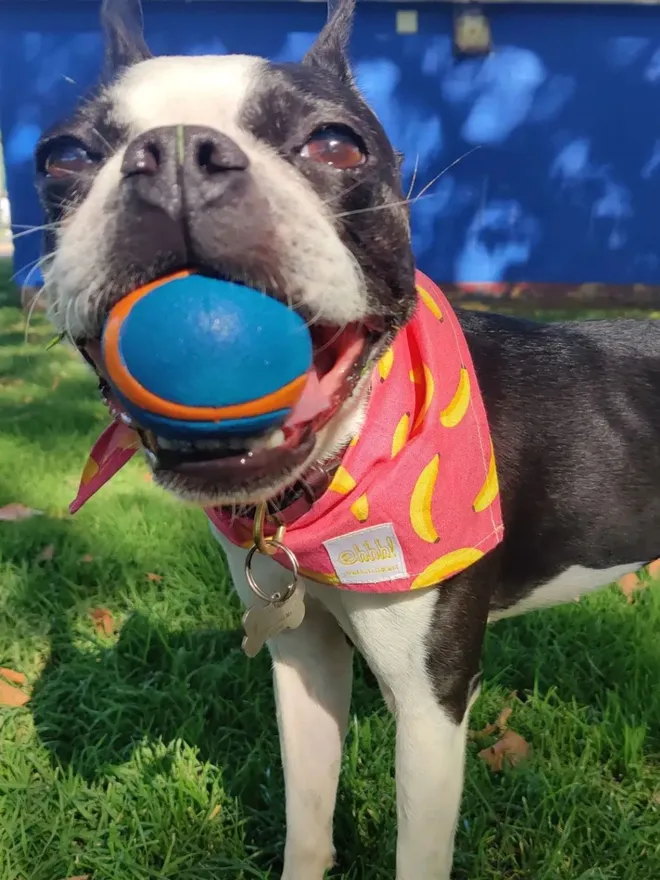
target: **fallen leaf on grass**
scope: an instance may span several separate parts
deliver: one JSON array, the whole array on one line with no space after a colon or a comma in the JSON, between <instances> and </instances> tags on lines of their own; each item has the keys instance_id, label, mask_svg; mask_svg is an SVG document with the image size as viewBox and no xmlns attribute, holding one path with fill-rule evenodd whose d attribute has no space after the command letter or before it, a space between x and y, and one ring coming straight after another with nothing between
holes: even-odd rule
<instances>
[{"instance_id":1,"label":"fallen leaf on grass","mask_svg":"<svg viewBox=\"0 0 660 880\"><path fill-rule=\"evenodd\" d=\"M481 731L470 731L470 736L472 739L483 738L491 736L496 732L503 733L507 728L508 721L514 709L507 705L500 713L500 714L494 723L486 725Z\"/></svg>"},{"instance_id":2,"label":"fallen leaf on grass","mask_svg":"<svg viewBox=\"0 0 660 880\"><path fill-rule=\"evenodd\" d=\"M30 518L38 515L42 515L44 511L29 508L19 503L10 503L0 508L0 521L16 521Z\"/></svg>"},{"instance_id":3,"label":"fallen leaf on grass","mask_svg":"<svg viewBox=\"0 0 660 880\"><path fill-rule=\"evenodd\" d=\"M660 578L660 559L656 559L649 563L647 567L648 573L652 580L656 580Z\"/></svg>"},{"instance_id":4,"label":"fallen leaf on grass","mask_svg":"<svg viewBox=\"0 0 660 880\"><path fill-rule=\"evenodd\" d=\"M0 680L0 706L11 707L17 707L25 705L29 701L30 697L22 691L4 681Z\"/></svg>"},{"instance_id":5,"label":"fallen leaf on grass","mask_svg":"<svg viewBox=\"0 0 660 880\"><path fill-rule=\"evenodd\" d=\"M511 716L513 711L512 707L508 706L503 709L495 723L498 729L505 730L507 726L508 721Z\"/></svg>"},{"instance_id":6,"label":"fallen leaf on grass","mask_svg":"<svg viewBox=\"0 0 660 880\"><path fill-rule=\"evenodd\" d=\"M23 399L23 403L25 404L29 404L32 403L34 398L31 396L27 396Z\"/></svg>"},{"instance_id":7,"label":"fallen leaf on grass","mask_svg":"<svg viewBox=\"0 0 660 880\"><path fill-rule=\"evenodd\" d=\"M147 580L151 581L152 582L158 582L162 581L163 577L162 575L150 572L146 575Z\"/></svg>"},{"instance_id":8,"label":"fallen leaf on grass","mask_svg":"<svg viewBox=\"0 0 660 880\"><path fill-rule=\"evenodd\" d=\"M484 749L478 753L478 757L490 766L492 772L501 772L504 766L514 766L528 757L531 751L531 746L524 738L513 730L507 729L500 740L490 747Z\"/></svg>"},{"instance_id":9,"label":"fallen leaf on grass","mask_svg":"<svg viewBox=\"0 0 660 880\"><path fill-rule=\"evenodd\" d=\"M217 803L212 810L208 818L209 822L213 820L217 817L221 810L221 806Z\"/></svg>"},{"instance_id":10,"label":"fallen leaf on grass","mask_svg":"<svg viewBox=\"0 0 660 880\"><path fill-rule=\"evenodd\" d=\"M59 385L61 381L61 376L57 375L55 375L52 381L51 386L51 390L56 390Z\"/></svg>"},{"instance_id":11,"label":"fallen leaf on grass","mask_svg":"<svg viewBox=\"0 0 660 880\"><path fill-rule=\"evenodd\" d=\"M91 563L95 560L94 559L93 555L89 554L86 554L82 556L80 561L87 564Z\"/></svg>"},{"instance_id":12,"label":"fallen leaf on grass","mask_svg":"<svg viewBox=\"0 0 660 880\"><path fill-rule=\"evenodd\" d=\"M114 628L114 623L112 614L108 608L97 608L89 611L89 615L93 622L97 633L108 636L112 635Z\"/></svg>"},{"instance_id":13,"label":"fallen leaf on grass","mask_svg":"<svg viewBox=\"0 0 660 880\"><path fill-rule=\"evenodd\" d=\"M148 472L143 475L143 481L147 482L151 482L153 481L153 477L151 473L149 472Z\"/></svg>"},{"instance_id":14,"label":"fallen leaf on grass","mask_svg":"<svg viewBox=\"0 0 660 880\"><path fill-rule=\"evenodd\" d=\"M20 685L26 684L27 680L26 676L24 674L8 668L0 667L0 676L9 682Z\"/></svg>"},{"instance_id":15,"label":"fallen leaf on grass","mask_svg":"<svg viewBox=\"0 0 660 880\"><path fill-rule=\"evenodd\" d=\"M55 553L55 549L54 545L48 545L43 548L36 558L36 561L39 562L52 561L54 557Z\"/></svg>"},{"instance_id":16,"label":"fallen leaf on grass","mask_svg":"<svg viewBox=\"0 0 660 880\"><path fill-rule=\"evenodd\" d=\"M91 875L89 874L85 874L83 875L79 875L71 876L64 879L66 880L91 880Z\"/></svg>"},{"instance_id":17,"label":"fallen leaf on grass","mask_svg":"<svg viewBox=\"0 0 660 880\"><path fill-rule=\"evenodd\" d=\"M617 582L620 590L626 598L629 604L633 604L635 594L647 588L648 584L640 578L638 574L634 572L632 572L621 577Z\"/></svg>"}]
</instances>

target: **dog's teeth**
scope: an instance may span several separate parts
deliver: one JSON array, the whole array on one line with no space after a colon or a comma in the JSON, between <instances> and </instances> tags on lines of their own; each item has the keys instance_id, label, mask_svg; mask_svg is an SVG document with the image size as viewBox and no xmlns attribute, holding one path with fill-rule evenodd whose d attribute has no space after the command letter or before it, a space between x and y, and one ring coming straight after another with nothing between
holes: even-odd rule
<instances>
[{"instance_id":1,"label":"dog's teeth","mask_svg":"<svg viewBox=\"0 0 660 880\"><path fill-rule=\"evenodd\" d=\"M194 449L194 444L188 441L184 441L172 440L158 436L157 438L158 446L163 449L169 450L188 451Z\"/></svg>"},{"instance_id":2,"label":"dog's teeth","mask_svg":"<svg viewBox=\"0 0 660 880\"><path fill-rule=\"evenodd\" d=\"M119 418L123 424L129 427L133 427L134 423L133 419L125 412L119 412L118 415Z\"/></svg>"},{"instance_id":3,"label":"dog's teeth","mask_svg":"<svg viewBox=\"0 0 660 880\"><path fill-rule=\"evenodd\" d=\"M265 448L272 449L276 448L282 445L285 441L285 437L284 432L280 429L275 429L266 439Z\"/></svg>"},{"instance_id":4,"label":"dog's teeth","mask_svg":"<svg viewBox=\"0 0 660 880\"><path fill-rule=\"evenodd\" d=\"M275 449L282 445L285 441L285 435L281 429L275 429L265 436L260 437L250 443L249 448L251 452L256 452L265 449Z\"/></svg>"},{"instance_id":5,"label":"dog's teeth","mask_svg":"<svg viewBox=\"0 0 660 880\"><path fill-rule=\"evenodd\" d=\"M285 435L281 429L275 429L268 434L251 441L244 437L228 435L222 438L206 438L193 441L195 442L174 440L158 436L157 441L158 447L163 450L184 452L199 451L219 452L229 450L239 452L248 452L252 453L263 449L276 449L285 442Z\"/></svg>"},{"instance_id":6,"label":"dog's teeth","mask_svg":"<svg viewBox=\"0 0 660 880\"><path fill-rule=\"evenodd\" d=\"M157 463L157 458L155 454L150 450L145 448L144 450L146 459L150 466L155 467Z\"/></svg>"},{"instance_id":7,"label":"dog's teeth","mask_svg":"<svg viewBox=\"0 0 660 880\"><path fill-rule=\"evenodd\" d=\"M218 449L229 444L225 442L214 439L201 439L195 442L195 447L199 449L212 450Z\"/></svg>"}]
</instances>

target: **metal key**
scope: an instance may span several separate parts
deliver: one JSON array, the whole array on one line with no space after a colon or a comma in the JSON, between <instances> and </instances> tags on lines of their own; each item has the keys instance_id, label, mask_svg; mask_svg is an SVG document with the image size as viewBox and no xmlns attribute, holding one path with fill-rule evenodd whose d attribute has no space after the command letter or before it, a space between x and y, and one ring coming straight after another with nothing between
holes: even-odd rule
<instances>
[{"instance_id":1,"label":"metal key","mask_svg":"<svg viewBox=\"0 0 660 880\"><path fill-rule=\"evenodd\" d=\"M242 622L245 633L242 643L242 649L248 657L255 657L267 641L285 630L293 630L301 625L305 615L304 590L304 583L300 580L293 584L284 600L272 602L249 608L243 615Z\"/></svg>"},{"instance_id":2,"label":"metal key","mask_svg":"<svg viewBox=\"0 0 660 880\"><path fill-rule=\"evenodd\" d=\"M255 553L262 551L257 540L248 552L245 563L245 574L249 587L261 603L249 608L244 614L242 620L245 635L242 641L242 649L248 657L255 657L267 641L285 630L294 630L302 624L305 614L304 596L305 592L304 582L298 576L298 562L293 552L276 538L268 538L267 543L268 555L281 551L288 558L292 571L292 581L283 593L276 592L271 595L262 590L256 581L252 572L252 563Z\"/></svg>"}]
</instances>

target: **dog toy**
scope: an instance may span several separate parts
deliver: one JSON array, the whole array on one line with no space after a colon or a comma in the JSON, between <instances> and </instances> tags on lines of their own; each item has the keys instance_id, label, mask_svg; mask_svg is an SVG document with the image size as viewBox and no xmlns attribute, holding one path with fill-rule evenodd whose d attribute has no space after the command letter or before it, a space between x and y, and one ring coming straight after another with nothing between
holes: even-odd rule
<instances>
[{"instance_id":1,"label":"dog toy","mask_svg":"<svg viewBox=\"0 0 660 880\"><path fill-rule=\"evenodd\" d=\"M108 381L128 413L142 426L164 437L179 439L262 432L284 423L303 392L312 363L313 352L310 334L301 316L272 297L238 284L184 272L158 280L133 292L114 306L103 329L102 353Z\"/></svg>"}]
</instances>

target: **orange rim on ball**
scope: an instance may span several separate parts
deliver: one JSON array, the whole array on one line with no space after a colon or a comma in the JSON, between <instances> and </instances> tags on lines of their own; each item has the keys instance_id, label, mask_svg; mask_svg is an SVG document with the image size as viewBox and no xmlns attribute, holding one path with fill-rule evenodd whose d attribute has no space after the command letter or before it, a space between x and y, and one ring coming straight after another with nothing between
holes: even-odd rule
<instances>
[{"instance_id":1,"label":"orange rim on ball","mask_svg":"<svg viewBox=\"0 0 660 880\"><path fill-rule=\"evenodd\" d=\"M254 416L292 407L299 399L307 379L306 375L300 376L276 391L252 401L221 407L193 407L165 400L146 389L128 372L121 357L119 343L122 324L135 304L154 289L165 283L195 274L185 270L144 285L125 297L111 309L104 333L103 346L103 356L109 377L117 389L128 399L146 411L170 418L187 421L219 421Z\"/></svg>"}]
</instances>

